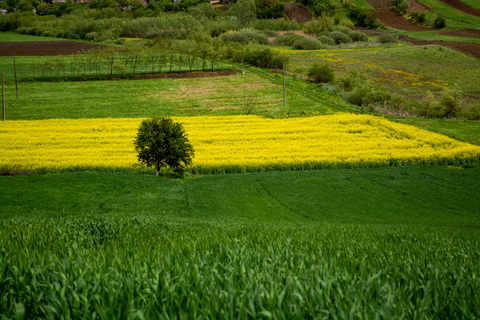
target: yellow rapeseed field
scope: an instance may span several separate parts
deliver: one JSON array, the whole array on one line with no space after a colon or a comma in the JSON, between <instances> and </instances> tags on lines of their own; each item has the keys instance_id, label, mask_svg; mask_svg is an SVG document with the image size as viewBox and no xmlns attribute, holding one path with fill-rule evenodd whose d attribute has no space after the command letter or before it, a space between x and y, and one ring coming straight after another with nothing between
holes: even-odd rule
<instances>
[{"instance_id":1,"label":"yellow rapeseed field","mask_svg":"<svg viewBox=\"0 0 480 320\"><path fill-rule=\"evenodd\" d=\"M195 117L173 118L183 123L196 152L193 164L189 170L196 173L243 172L314 169L344 167L366 167L438 163L447 164L480 160L480 147L460 142L442 135L426 131L410 126L391 122L382 118L367 115L337 114L336 115L283 119L268 119L255 116ZM8 121L0 124L0 168L23 169L42 172L81 170L143 170L136 158L133 142L142 119L117 119L106 119Z\"/></svg>"}]
</instances>

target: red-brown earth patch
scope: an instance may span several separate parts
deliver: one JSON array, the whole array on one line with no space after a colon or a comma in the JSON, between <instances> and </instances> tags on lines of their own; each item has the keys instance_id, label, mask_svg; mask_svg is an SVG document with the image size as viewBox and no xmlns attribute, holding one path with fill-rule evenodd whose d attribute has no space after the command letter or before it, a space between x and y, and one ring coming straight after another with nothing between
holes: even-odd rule
<instances>
[{"instance_id":1,"label":"red-brown earth patch","mask_svg":"<svg viewBox=\"0 0 480 320\"><path fill-rule=\"evenodd\" d=\"M72 41L36 41L32 42L0 42L0 56L45 56L68 55L75 54L81 50L87 51L93 48L109 48L110 46L88 43Z\"/></svg>"}]
</instances>

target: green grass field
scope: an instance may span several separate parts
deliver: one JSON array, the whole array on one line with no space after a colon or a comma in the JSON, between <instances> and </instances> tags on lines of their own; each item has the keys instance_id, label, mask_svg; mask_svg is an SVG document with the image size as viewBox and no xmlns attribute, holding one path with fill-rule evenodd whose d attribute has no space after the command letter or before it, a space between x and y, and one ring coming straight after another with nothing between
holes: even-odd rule
<instances>
[{"instance_id":1,"label":"green grass field","mask_svg":"<svg viewBox=\"0 0 480 320\"><path fill-rule=\"evenodd\" d=\"M246 99L255 105L254 113L267 116L279 116L290 111L294 113L308 112L314 114L324 114L330 111L357 111L358 109L350 105L337 96L320 89L317 85L287 77L286 84L286 97L288 105L283 108L283 96L281 84L281 75L275 75L259 69L247 69L245 76L241 75L187 79L174 79L115 81L36 82L27 82L18 84L19 98L16 99L14 83L6 86L7 119L12 120L26 120L60 118L95 118L118 117L175 116L219 115L242 114Z\"/></svg>"},{"instance_id":2,"label":"green grass field","mask_svg":"<svg viewBox=\"0 0 480 320\"><path fill-rule=\"evenodd\" d=\"M22 306L28 317L91 319L93 314L121 318L134 314L138 317L168 319L174 317L247 319L262 317L279 319L344 317L348 313L354 318L369 318L379 315L396 319L403 317L473 318L479 314L479 225L478 220L480 168L477 164L468 168L444 167L422 167L316 171L207 176L183 181L174 181L147 175L131 175L91 173L56 174L27 177L0 177L1 201L0 235L2 279L2 314L22 316Z\"/></svg>"},{"instance_id":3,"label":"green grass field","mask_svg":"<svg viewBox=\"0 0 480 320\"><path fill-rule=\"evenodd\" d=\"M419 2L430 8L435 12L439 14L450 19L459 21L467 23L478 26L480 25L480 18L478 17L472 16L460 11L453 8L439 1L431 0L419 0Z\"/></svg>"},{"instance_id":4,"label":"green grass field","mask_svg":"<svg viewBox=\"0 0 480 320\"><path fill-rule=\"evenodd\" d=\"M168 179L150 174L134 174L91 172L52 173L40 175L0 176L0 318L5 319L471 319L480 318L480 196L480 163L459 166L423 166L213 175L187 175L182 179ZM246 74L211 78L116 81L31 81L26 66L30 58L16 57L20 80L18 101L15 96L12 57L0 57L0 69L7 71L6 99L8 119L90 118L217 115L242 114L245 99L256 102L254 113L269 117L301 116L334 112L359 112L357 108L315 85L290 77L286 77L287 107L282 108L281 75L256 68L246 68ZM292 61L287 70L301 76L312 63L329 60L338 74L355 68L367 74L370 79L388 86L394 92L417 100L427 90L438 92L447 84L458 83L471 103L478 103L480 60L438 46L397 45L389 48L289 52ZM444 134L459 140L480 145L480 122L391 117L389 119ZM23 39L27 38L1 33L0 39Z\"/></svg>"},{"instance_id":5,"label":"green grass field","mask_svg":"<svg viewBox=\"0 0 480 320\"><path fill-rule=\"evenodd\" d=\"M17 42L38 41L62 41L66 39L51 37L37 36L27 35L23 35L12 32L0 32L0 42Z\"/></svg>"}]
</instances>

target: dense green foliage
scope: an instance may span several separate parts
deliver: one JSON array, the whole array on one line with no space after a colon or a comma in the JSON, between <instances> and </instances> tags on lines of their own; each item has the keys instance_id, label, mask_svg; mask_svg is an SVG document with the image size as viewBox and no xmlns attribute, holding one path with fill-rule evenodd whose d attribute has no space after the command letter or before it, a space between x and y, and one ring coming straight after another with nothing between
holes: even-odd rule
<instances>
[{"instance_id":1,"label":"dense green foliage","mask_svg":"<svg viewBox=\"0 0 480 320\"><path fill-rule=\"evenodd\" d=\"M183 183L145 175L125 175L90 173L57 174L26 177L0 177L0 224L1 312L12 317L25 306L27 319L35 317L89 319L95 314L110 318L126 318L129 314L147 318L198 317L254 318L269 315L279 319L344 317L351 313L353 318L370 318L380 314L394 318L407 317L478 318L480 301L478 220L480 167L463 168L423 167L320 171L207 176Z\"/></svg>"},{"instance_id":2,"label":"dense green foliage","mask_svg":"<svg viewBox=\"0 0 480 320\"><path fill-rule=\"evenodd\" d=\"M323 43L316 39L313 39L305 37L304 38L297 40L293 43L293 47L294 49L307 50L313 50L326 49L326 45L323 44Z\"/></svg>"},{"instance_id":3,"label":"dense green foliage","mask_svg":"<svg viewBox=\"0 0 480 320\"><path fill-rule=\"evenodd\" d=\"M316 63L311 66L307 72L308 79L313 82L318 83L335 82L336 78L335 73L333 69L329 63L323 62L325 63Z\"/></svg>"},{"instance_id":4,"label":"dense green foliage","mask_svg":"<svg viewBox=\"0 0 480 320\"><path fill-rule=\"evenodd\" d=\"M155 167L157 177L161 168L167 168L182 176L184 172L184 168L192 163L194 155L194 150L192 145L189 141L183 125L179 122L175 122L170 118L152 118L143 120L138 130L136 138L134 143L135 149L138 153L137 157L140 162L148 167Z\"/></svg>"}]
</instances>

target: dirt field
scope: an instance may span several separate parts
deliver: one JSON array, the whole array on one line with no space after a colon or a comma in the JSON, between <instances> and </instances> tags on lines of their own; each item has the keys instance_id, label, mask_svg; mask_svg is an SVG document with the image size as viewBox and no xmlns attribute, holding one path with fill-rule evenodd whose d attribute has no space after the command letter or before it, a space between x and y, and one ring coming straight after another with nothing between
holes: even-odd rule
<instances>
[{"instance_id":1,"label":"dirt field","mask_svg":"<svg viewBox=\"0 0 480 320\"><path fill-rule=\"evenodd\" d=\"M464 53L473 57L480 58L480 44L467 43L455 42L431 41L426 41L410 38L406 36L398 36L398 40L409 42L415 45L440 45L454 49Z\"/></svg>"},{"instance_id":2,"label":"dirt field","mask_svg":"<svg viewBox=\"0 0 480 320\"><path fill-rule=\"evenodd\" d=\"M105 48L110 46L71 41L46 41L44 42L4 42L0 44L1 49L0 52L0 56L45 56L66 55L76 54L78 51L87 50L100 47Z\"/></svg>"},{"instance_id":3,"label":"dirt field","mask_svg":"<svg viewBox=\"0 0 480 320\"><path fill-rule=\"evenodd\" d=\"M118 78L108 79L108 81L114 81L133 80L156 79L165 79L169 78L173 79L196 78L210 77L225 76L233 75L242 72L239 70L229 70L227 71L211 72L207 72L199 71L183 73L165 74L159 74L147 75L137 76L133 78Z\"/></svg>"},{"instance_id":4,"label":"dirt field","mask_svg":"<svg viewBox=\"0 0 480 320\"><path fill-rule=\"evenodd\" d=\"M478 17L480 17L480 10L474 8L458 0L439 0L442 2L446 4L451 7L468 14Z\"/></svg>"},{"instance_id":5,"label":"dirt field","mask_svg":"<svg viewBox=\"0 0 480 320\"><path fill-rule=\"evenodd\" d=\"M285 2L285 7L283 11L287 16L290 20L291 20L295 19L297 22L302 23L306 22L311 20L312 16L312 14L306 9L301 7L297 4L293 2Z\"/></svg>"},{"instance_id":6,"label":"dirt field","mask_svg":"<svg viewBox=\"0 0 480 320\"><path fill-rule=\"evenodd\" d=\"M407 31L414 31L412 32L421 31L432 31L432 29L424 27L418 26L406 20L399 14L393 11L384 9L385 10L378 10L376 11L381 24L395 29Z\"/></svg>"},{"instance_id":7,"label":"dirt field","mask_svg":"<svg viewBox=\"0 0 480 320\"><path fill-rule=\"evenodd\" d=\"M393 4L392 0L367 0L367 2L371 5L377 10L388 9L393 6ZM415 0L407 0L409 3L409 7L408 11L430 11L430 9L422 4Z\"/></svg>"}]
</instances>

